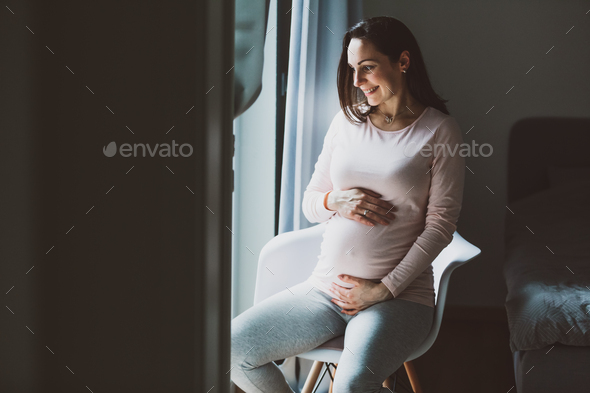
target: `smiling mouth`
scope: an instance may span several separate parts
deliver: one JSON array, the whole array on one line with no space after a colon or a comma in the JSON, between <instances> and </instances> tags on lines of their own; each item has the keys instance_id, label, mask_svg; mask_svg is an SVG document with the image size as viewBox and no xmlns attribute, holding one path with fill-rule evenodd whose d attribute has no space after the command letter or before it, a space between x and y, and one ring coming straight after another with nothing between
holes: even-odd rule
<instances>
[{"instance_id":1,"label":"smiling mouth","mask_svg":"<svg viewBox=\"0 0 590 393\"><path fill-rule=\"evenodd\" d=\"M362 90L363 92L366 96L371 95L380 87L378 86L376 86L372 88L367 90Z\"/></svg>"}]
</instances>

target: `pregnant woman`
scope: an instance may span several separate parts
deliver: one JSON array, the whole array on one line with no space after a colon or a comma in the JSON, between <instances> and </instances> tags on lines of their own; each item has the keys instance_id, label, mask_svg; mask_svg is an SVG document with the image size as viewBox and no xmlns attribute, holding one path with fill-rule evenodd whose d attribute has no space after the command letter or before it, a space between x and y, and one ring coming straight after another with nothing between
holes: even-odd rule
<instances>
[{"instance_id":1,"label":"pregnant woman","mask_svg":"<svg viewBox=\"0 0 590 393\"><path fill-rule=\"evenodd\" d=\"M333 119L324 139L324 144L303 199L302 210L311 223L327 222L317 266L307 280L264 300L232 320L232 381L247 393L293 393L274 361L301 354L337 336L345 334L344 348L334 381L334 393L390 392L381 385L424 340L432 325L435 301L432 262L451 241L461 209L465 167L463 155L458 154L462 139L458 123L449 114L444 103L431 86L419 47L412 33L402 22L390 17L377 17L360 21L344 35L337 81L341 109Z\"/></svg>"}]
</instances>

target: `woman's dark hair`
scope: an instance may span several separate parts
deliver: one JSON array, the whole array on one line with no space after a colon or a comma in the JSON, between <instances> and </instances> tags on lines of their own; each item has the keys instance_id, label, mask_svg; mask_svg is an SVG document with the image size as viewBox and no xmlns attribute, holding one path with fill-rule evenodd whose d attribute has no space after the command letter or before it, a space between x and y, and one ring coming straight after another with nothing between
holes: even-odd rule
<instances>
[{"instance_id":1,"label":"woman's dark hair","mask_svg":"<svg viewBox=\"0 0 590 393\"><path fill-rule=\"evenodd\" d=\"M369 106L366 98L360 89L354 86L352 69L348 64L347 50L352 38L367 40L372 43L378 51L387 56L391 62L397 62L403 51L407 50L410 54L410 65L405 74L406 81L411 95L422 104L426 106L431 106L448 115L448 111L445 104L449 100L444 100L436 94L431 85L420 49L414 36L408 28L400 21L392 17L382 16L362 20L352 27L345 33L342 44L342 51L337 73L337 85L340 105L345 115L351 123L356 124L365 122L368 115L376 111L378 107ZM363 111L361 106L369 107Z\"/></svg>"}]
</instances>

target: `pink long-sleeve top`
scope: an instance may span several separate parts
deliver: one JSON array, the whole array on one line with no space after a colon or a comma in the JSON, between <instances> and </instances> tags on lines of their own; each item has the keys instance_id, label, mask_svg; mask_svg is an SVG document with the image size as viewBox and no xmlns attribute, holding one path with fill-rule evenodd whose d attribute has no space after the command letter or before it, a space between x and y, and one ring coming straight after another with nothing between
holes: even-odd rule
<instances>
[{"instance_id":1,"label":"pink long-sleeve top","mask_svg":"<svg viewBox=\"0 0 590 393\"><path fill-rule=\"evenodd\" d=\"M327 221L317 265L308 280L318 289L335 297L330 288L331 281L348 288L353 285L342 281L336 276L345 274L384 283L395 298L404 299L434 307L435 301L432 262L451 241L461 209L464 183L465 163L461 153L462 136L457 120L433 107L427 107L411 125L399 131L384 131L373 125L370 119L359 125L352 125L340 110L333 119L324 139L324 144L302 202L303 213L310 222L319 223ZM344 217L337 212L326 209L323 203L326 193L333 190L347 190L358 187L369 189L381 194L381 199L389 202L397 208L389 225L377 224L372 227Z\"/></svg>"}]
</instances>

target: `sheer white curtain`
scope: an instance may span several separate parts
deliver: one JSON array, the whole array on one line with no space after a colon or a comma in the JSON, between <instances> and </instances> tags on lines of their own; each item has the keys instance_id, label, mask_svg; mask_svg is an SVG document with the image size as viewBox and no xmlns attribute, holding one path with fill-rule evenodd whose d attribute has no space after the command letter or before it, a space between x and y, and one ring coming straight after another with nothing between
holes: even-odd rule
<instances>
[{"instance_id":1,"label":"sheer white curtain","mask_svg":"<svg viewBox=\"0 0 590 393\"><path fill-rule=\"evenodd\" d=\"M343 36L347 29L362 18L362 0L293 0L293 7L291 11L291 27L284 144L280 202L279 233L302 229L315 225L308 222L301 210L301 205L304 191L312 176L315 164L322 148L324 137L333 118L340 108L336 84L337 68L340 57ZM292 357L286 359L280 367L291 387L297 392L302 389L314 361ZM330 378L325 376L317 391L323 393L328 391Z\"/></svg>"},{"instance_id":2,"label":"sheer white curtain","mask_svg":"<svg viewBox=\"0 0 590 393\"><path fill-rule=\"evenodd\" d=\"M321 151L324 137L333 118L340 108L336 84L337 68L341 52L342 38L347 29L362 18L362 0L293 0L289 61L287 89L286 114L280 204L279 233L306 228L312 225L302 213L301 206L304 191L313 173L315 163Z\"/></svg>"}]
</instances>

